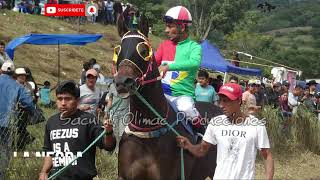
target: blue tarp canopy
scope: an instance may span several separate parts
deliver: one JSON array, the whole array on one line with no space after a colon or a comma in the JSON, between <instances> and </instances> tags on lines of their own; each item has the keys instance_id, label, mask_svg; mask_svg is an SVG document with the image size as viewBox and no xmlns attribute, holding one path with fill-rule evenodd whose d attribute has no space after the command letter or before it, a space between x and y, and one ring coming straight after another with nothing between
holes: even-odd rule
<instances>
[{"instance_id":1,"label":"blue tarp canopy","mask_svg":"<svg viewBox=\"0 0 320 180\"><path fill-rule=\"evenodd\" d=\"M88 43L96 42L98 40L103 36L99 34L30 34L16 38L8 43L5 50L11 59L13 59L14 55L14 51L17 46L24 44L45 45L60 45L64 44L75 45L84 45Z\"/></svg>"},{"instance_id":2,"label":"blue tarp canopy","mask_svg":"<svg viewBox=\"0 0 320 180\"><path fill-rule=\"evenodd\" d=\"M232 64L224 59L224 58L217 47L211 44L206 40L201 43L202 51L201 69L202 68L217 71L231 73L246 75L257 76L261 76L263 72L259 69L253 69L237 67Z\"/></svg>"}]
</instances>

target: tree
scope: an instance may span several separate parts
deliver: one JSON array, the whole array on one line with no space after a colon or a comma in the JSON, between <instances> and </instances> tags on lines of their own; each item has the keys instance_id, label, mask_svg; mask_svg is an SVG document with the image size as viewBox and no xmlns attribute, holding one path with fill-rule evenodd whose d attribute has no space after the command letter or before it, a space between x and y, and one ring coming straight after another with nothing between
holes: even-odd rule
<instances>
[{"instance_id":1,"label":"tree","mask_svg":"<svg viewBox=\"0 0 320 180\"><path fill-rule=\"evenodd\" d=\"M130 3L139 10L140 14L144 14L148 19L150 27L152 27L152 32L156 35L160 35L163 30L162 22L162 18L158 18L163 16L165 12L166 7L163 4L163 0L128 0L129 4Z\"/></svg>"},{"instance_id":2,"label":"tree","mask_svg":"<svg viewBox=\"0 0 320 180\"><path fill-rule=\"evenodd\" d=\"M237 1L231 0L184 0L183 5L187 7L191 12L193 19L193 25L192 32L196 38L202 40L207 38L210 32L214 29L221 31L226 34L230 33L233 30L235 23L239 21L242 17L245 11L249 8L250 4L248 0L235 0Z\"/></svg>"}]
</instances>

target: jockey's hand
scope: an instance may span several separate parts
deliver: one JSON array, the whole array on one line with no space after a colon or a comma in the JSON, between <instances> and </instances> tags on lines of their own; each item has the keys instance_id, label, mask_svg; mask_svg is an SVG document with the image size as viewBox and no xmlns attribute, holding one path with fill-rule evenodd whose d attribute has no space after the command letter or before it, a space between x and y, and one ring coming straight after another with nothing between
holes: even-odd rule
<instances>
[{"instance_id":1,"label":"jockey's hand","mask_svg":"<svg viewBox=\"0 0 320 180\"><path fill-rule=\"evenodd\" d=\"M167 65L162 65L158 67L158 69L160 73L161 76L164 77L166 73L169 69L169 66Z\"/></svg>"},{"instance_id":2,"label":"jockey's hand","mask_svg":"<svg viewBox=\"0 0 320 180\"><path fill-rule=\"evenodd\" d=\"M190 141L185 137L181 136L177 136L176 138L177 144L178 146L184 149L189 149L187 148L191 146L189 145L192 145Z\"/></svg>"}]
</instances>

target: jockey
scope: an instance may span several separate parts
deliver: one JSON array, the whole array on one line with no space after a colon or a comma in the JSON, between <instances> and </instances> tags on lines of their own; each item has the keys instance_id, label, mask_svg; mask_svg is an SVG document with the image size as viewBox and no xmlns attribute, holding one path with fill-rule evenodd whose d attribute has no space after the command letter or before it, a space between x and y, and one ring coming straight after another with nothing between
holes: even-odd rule
<instances>
[{"instance_id":1,"label":"jockey","mask_svg":"<svg viewBox=\"0 0 320 180\"><path fill-rule=\"evenodd\" d=\"M201 46L196 42L189 39L189 27L192 23L192 18L190 12L184 6L176 6L167 11L163 19L166 24L165 32L169 39L162 42L159 47L155 55L156 61L159 67L159 71L163 77L162 81L162 85L166 98L175 104L178 110L185 113L185 115L188 120L192 120L194 129L199 132L202 127L199 122L200 113L195 108L194 102L195 94L195 90L194 81L195 81L197 72L199 68L201 57Z\"/></svg>"}]
</instances>

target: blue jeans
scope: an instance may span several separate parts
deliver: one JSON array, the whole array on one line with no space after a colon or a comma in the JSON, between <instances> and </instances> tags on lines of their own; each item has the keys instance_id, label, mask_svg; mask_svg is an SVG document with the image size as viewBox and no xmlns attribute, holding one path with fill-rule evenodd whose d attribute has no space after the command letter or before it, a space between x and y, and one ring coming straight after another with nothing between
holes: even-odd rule
<instances>
[{"instance_id":1,"label":"blue jeans","mask_svg":"<svg viewBox=\"0 0 320 180\"><path fill-rule=\"evenodd\" d=\"M27 8L23 5L19 5L18 8L19 8L19 12L26 13L27 13Z\"/></svg>"},{"instance_id":2,"label":"blue jeans","mask_svg":"<svg viewBox=\"0 0 320 180\"><path fill-rule=\"evenodd\" d=\"M106 23L112 24L113 22L113 11L107 10L106 11Z\"/></svg>"}]
</instances>

